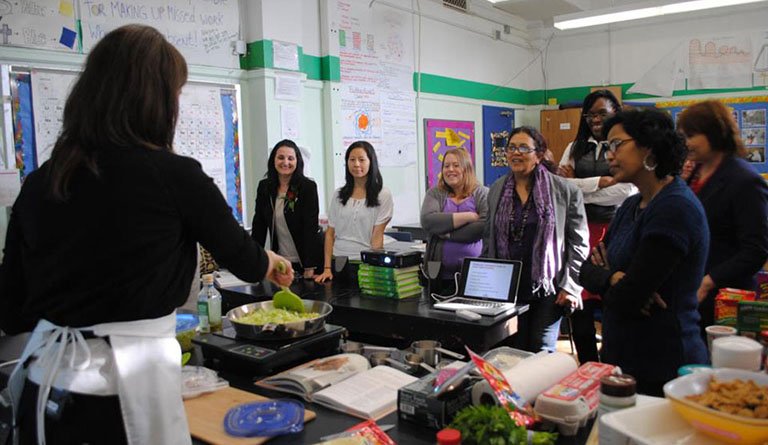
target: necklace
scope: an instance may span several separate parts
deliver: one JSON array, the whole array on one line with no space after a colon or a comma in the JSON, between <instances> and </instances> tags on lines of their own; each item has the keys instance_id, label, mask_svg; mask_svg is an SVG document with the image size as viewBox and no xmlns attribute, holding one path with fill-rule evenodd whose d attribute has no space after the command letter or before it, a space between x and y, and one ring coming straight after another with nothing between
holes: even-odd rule
<instances>
[{"instance_id":1,"label":"necklace","mask_svg":"<svg viewBox=\"0 0 768 445\"><path fill-rule=\"evenodd\" d=\"M515 215L514 204L510 213L510 217L509 228L511 241L520 243L523 237L532 205L533 197L531 195L522 207L521 212L521 221L519 225L515 224Z\"/></svg>"}]
</instances>

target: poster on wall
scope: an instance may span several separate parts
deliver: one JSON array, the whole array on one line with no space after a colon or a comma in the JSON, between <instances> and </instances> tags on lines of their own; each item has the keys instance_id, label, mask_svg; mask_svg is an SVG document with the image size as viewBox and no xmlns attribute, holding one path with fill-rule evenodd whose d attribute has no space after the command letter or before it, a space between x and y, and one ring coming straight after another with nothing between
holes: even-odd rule
<instances>
[{"instance_id":1,"label":"poster on wall","mask_svg":"<svg viewBox=\"0 0 768 445\"><path fill-rule=\"evenodd\" d=\"M441 120L437 119L424 119L424 124L426 140L426 148L427 188L434 187L438 182L441 172L443 158L446 151L453 148L462 148L468 151L471 159L475 159L475 141L474 122L470 121Z\"/></svg>"},{"instance_id":2,"label":"poster on wall","mask_svg":"<svg viewBox=\"0 0 768 445\"><path fill-rule=\"evenodd\" d=\"M768 162L766 162L766 152L768 145L766 134L768 130L768 96L754 96L752 97L730 98L721 99L731 110L732 116L738 127L740 136L747 150L745 160L751 163L759 173L768 174ZM656 103L657 107L665 109L669 112L676 122L680 113L688 106L696 102L692 100L688 101L673 101Z\"/></svg>"},{"instance_id":3,"label":"poster on wall","mask_svg":"<svg viewBox=\"0 0 768 445\"><path fill-rule=\"evenodd\" d=\"M345 0L337 0L339 15L339 49L341 82L340 86L342 146L346 147L356 140L365 140L371 143L376 150L380 165L384 167L401 167L417 163L417 128L415 112L415 96L412 90L413 61L412 42L406 37L411 34L412 22L410 15L388 8L378 8L375 12L364 3Z\"/></svg>"}]
</instances>

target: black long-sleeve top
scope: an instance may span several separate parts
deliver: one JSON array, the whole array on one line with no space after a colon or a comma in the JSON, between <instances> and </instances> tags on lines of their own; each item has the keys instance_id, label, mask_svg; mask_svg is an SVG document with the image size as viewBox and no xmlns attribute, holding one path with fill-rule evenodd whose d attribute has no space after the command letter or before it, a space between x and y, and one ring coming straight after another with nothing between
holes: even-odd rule
<instances>
[{"instance_id":1,"label":"black long-sleeve top","mask_svg":"<svg viewBox=\"0 0 768 445\"><path fill-rule=\"evenodd\" d=\"M196 262L196 242L206 248L220 264L245 281L260 281L269 267L266 254L237 223L219 190L197 161L171 153L144 149L112 149L101 152L97 161L98 177L83 168L75 173L70 184L70 197L62 203L50 196L49 161L27 177L12 210L3 261L0 267L0 329L12 334L30 330L41 317L59 325L79 327L108 322L155 318L166 315L184 303L189 293Z\"/></svg>"},{"instance_id":2,"label":"black long-sleeve top","mask_svg":"<svg viewBox=\"0 0 768 445\"><path fill-rule=\"evenodd\" d=\"M290 232L303 268L321 268L323 263L322 236L318 223L319 206L317 186L315 182L308 178L303 178L296 184L295 189L291 185L292 191L296 193L296 200L293 210L287 204L283 210L287 227ZM258 243L264 247L268 230L270 234L272 250L277 251L278 241L278 236L272 225L273 221L276 195L276 188L272 190L268 179L263 179L258 185L254 216L252 222L252 237Z\"/></svg>"}]
</instances>

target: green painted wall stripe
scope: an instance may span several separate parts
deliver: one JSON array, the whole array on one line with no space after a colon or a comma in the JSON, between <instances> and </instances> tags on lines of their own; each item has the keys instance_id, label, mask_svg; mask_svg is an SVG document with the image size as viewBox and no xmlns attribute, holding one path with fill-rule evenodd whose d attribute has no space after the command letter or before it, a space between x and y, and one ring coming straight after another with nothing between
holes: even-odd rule
<instances>
[{"instance_id":1,"label":"green painted wall stripe","mask_svg":"<svg viewBox=\"0 0 768 445\"><path fill-rule=\"evenodd\" d=\"M592 86L583 86L546 90L526 90L504 87L500 87L495 85L457 79L422 73L421 78L421 91L423 92L475 99L526 105L546 105L549 98L556 98L558 104L573 102L581 102L586 95L590 93ZM757 86L759 87L701 90L675 90L672 97L698 95L707 95L723 93L758 92L768 91L768 87ZM633 83L621 84L623 100L662 99L661 97L644 94L631 93L627 94L627 90L632 87ZM417 91L418 73L414 73L413 78L414 91Z\"/></svg>"},{"instance_id":2,"label":"green painted wall stripe","mask_svg":"<svg viewBox=\"0 0 768 445\"><path fill-rule=\"evenodd\" d=\"M546 105L551 97L556 99L558 104L581 101L590 92L591 86L583 86L544 90L526 90L464 80L425 73L420 74L420 92L523 105ZM340 82L340 59L336 56L315 56L304 53L302 47L298 45L298 50L300 71L307 74L308 79L314 80ZM249 70L267 68L273 68L273 44L271 40L266 39L249 43L247 47L247 54L240 58L241 69ZM756 92L768 92L768 87L701 90L675 90L672 97L725 93ZM621 84L623 100L662 99L655 96L634 93L626 94L633 83ZM413 90L417 90L419 82L419 73L413 72Z\"/></svg>"},{"instance_id":3,"label":"green painted wall stripe","mask_svg":"<svg viewBox=\"0 0 768 445\"><path fill-rule=\"evenodd\" d=\"M241 69L248 70L273 67L273 48L271 40L261 40L259 41L251 42L247 44L247 53L240 57L240 63Z\"/></svg>"},{"instance_id":4,"label":"green painted wall stripe","mask_svg":"<svg viewBox=\"0 0 768 445\"><path fill-rule=\"evenodd\" d=\"M338 57L332 56L316 56L305 54L302 47L298 45L299 71L307 74L308 79L326 81L340 81L340 62ZM246 70L251 70L267 68L274 68L273 57L273 41L266 39L249 43L247 44L247 53L240 57L240 68Z\"/></svg>"},{"instance_id":5,"label":"green painted wall stripe","mask_svg":"<svg viewBox=\"0 0 768 445\"><path fill-rule=\"evenodd\" d=\"M422 73L421 76L420 92L455 96L481 100L520 104L530 104L530 92L528 91L514 88L502 87L490 84L463 80L430 74ZM419 87L419 74L414 72L413 79L413 87L415 92Z\"/></svg>"},{"instance_id":6,"label":"green painted wall stripe","mask_svg":"<svg viewBox=\"0 0 768 445\"><path fill-rule=\"evenodd\" d=\"M329 56L321 57L321 68L322 80L327 80L336 82L340 82L341 79L340 74L340 58L335 56Z\"/></svg>"}]
</instances>

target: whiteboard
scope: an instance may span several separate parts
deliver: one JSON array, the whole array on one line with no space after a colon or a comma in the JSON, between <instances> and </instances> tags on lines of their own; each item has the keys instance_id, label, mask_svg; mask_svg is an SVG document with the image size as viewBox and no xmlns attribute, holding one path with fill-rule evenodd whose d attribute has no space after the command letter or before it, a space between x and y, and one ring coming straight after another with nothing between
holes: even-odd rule
<instances>
[{"instance_id":1,"label":"whiteboard","mask_svg":"<svg viewBox=\"0 0 768 445\"><path fill-rule=\"evenodd\" d=\"M0 43L4 45L30 47L69 52L75 52L77 48L77 28L73 0L0 0Z\"/></svg>"},{"instance_id":2,"label":"whiteboard","mask_svg":"<svg viewBox=\"0 0 768 445\"><path fill-rule=\"evenodd\" d=\"M178 48L189 64L229 67L239 67L239 57L233 54L231 42L239 39L239 15L238 0L165 0L161 2L149 0L78 0L82 30L83 53L88 53L98 40L112 30L127 24L136 23L152 26L162 32L168 41Z\"/></svg>"}]
</instances>

